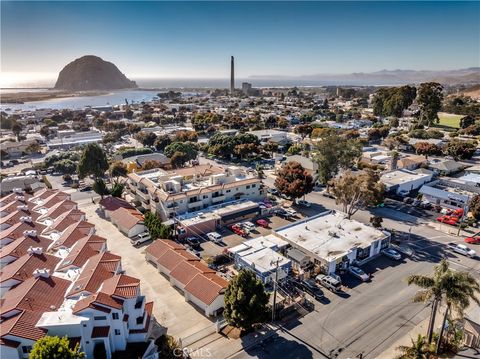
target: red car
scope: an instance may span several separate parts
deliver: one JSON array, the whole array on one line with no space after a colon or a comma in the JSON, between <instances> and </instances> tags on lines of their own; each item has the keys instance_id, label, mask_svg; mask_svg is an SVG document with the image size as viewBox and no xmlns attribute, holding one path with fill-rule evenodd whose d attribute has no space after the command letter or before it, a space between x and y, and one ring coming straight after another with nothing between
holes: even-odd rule
<instances>
[{"instance_id":1,"label":"red car","mask_svg":"<svg viewBox=\"0 0 480 359\"><path fill-rule=\"evenodd\" d=\"M445 223L453 226L457 225L458 219L458 217L442 216L440 217L438 217L437 220L438 221L442 223Z\"/></svg>"},{"instance_id":2,"label":"red car","mask_svg":"<svg viewBox=\"0 0 480 359\"><path fill-rule=\"evenodd\" d=\"M243 237L247 236L247 234L249 234L238 225L236 224L232 226L231 229L234 233Z\"/></svg>"},{"instance_id":3,"label":"red car","mask_svg":"<svg viewBox=\"0 0 480 359\"><path fill-rule=\"evenodd\" d=\"M480 244L480 237L474 236L472 237L468 237L464 239L465 243L472 244Z\"/></svg>"},{"instance_id":4,"label":"red car","mask_svg":"<svg viewBox=\"0 0 480 359\"><path fill-rule=\"evenodd\" d=\"M264 228L268 228L269 225L267 221L263 219L260 219L256 221L257 225L258 225Z\"/></svg>"}]
</instances>

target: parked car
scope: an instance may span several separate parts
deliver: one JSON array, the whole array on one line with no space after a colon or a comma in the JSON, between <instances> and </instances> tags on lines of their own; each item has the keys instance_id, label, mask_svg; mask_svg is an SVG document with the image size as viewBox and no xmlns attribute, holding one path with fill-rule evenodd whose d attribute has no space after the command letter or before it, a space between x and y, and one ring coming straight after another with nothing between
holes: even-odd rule
<instances>
[{"instance_id":1,"label":"parked car","mask_svg":"<svg viewBox=\"0 0 480 359\"><path fill-rule=\"evenodd\" d=\"M308 293L318 301L322 300L324 297L322 290L319 288L313 280L309 279L310 280L302 280L301 285L303 290Z\"/></svg>"},{"instance_id":2,"label":"parked car","mask_svg":"<svg viewBox=\"0 0 480 359\"><path fill-rule=\"evenodd\" d=\"M197 250L201 248L200 245L201 241L199 238L195 237L187 237L185 240L186 244L190 246L192 248Z\"/></svg>"},{"instance_id":3,"label":"parked car","mask_svg":"<svg viewBox=\"0 0 480 359\"><path fill-rule=\"evenodd\" d=\"M264 228L268 228L269 227L269 223L264 219L260 219L256 221L257 225Z\"/></svg>"},{"instance_id":4,"label":"parked car","mask_svg":"<svg viewBox=\"0 0 480 359\"><path fill-rule=\"evenodd\" d=\"M81 188L80 187L79 191L84 192L90 191L92 190L92 186L86 186Z\"/></svg>"},{"instance_id":5,"label":"parked car","mask_svg":"<svg viewBox=\"0 0 480 359\"><path fill-rule=\"evenodd\" d=\"M348 269L348 270L352 275L365 282L369 280L370 278L371 277L367 274L361 269L355 266L350 266Z\"/></svg>"},{"instance_id":6,"label":"parked car","mask_svg":"<svg viewBox=\"0 0 480 359\"><path fill-rule=\"evenodd\" d=\"M292 216L292 214L281 208L280 208L275 211L275 213L276 215L282 218L286 219L290 219Z\"/></svg>"},{"instance_id":7,"label":"parked car","mask_svg":"<svg viewBox=\"0 0 480 359\"><path fill-rule=\"evenodd\" d=\"M448 246L450 248L455 252L472 258L476 256L476 252L468 247L466 245L462 244L449 243Z\"/></svg>"},{"instance_id":8,"label":"parked car","mask_svg":"<svg viewBox=\"0 0 480 359\"><path fill-rule=\"evenodd\" d=\"M403 202L407 204L411 204L413 201L414 200L410 197L405 197L403 200Z\"/></svg>"},{"instance_id":9,"label":"parked car","mask_svg":"<svg viewBox=\"0 0 480 359\"><path fill-rule=\"evenodd\" d=\"M298 216L298 212L297 212L291 208L287 208L289 209L286 209L286 212L290 214L293 217Z\"/></svg>"},{"instance_id":10,"label":"parked car","mask_svg":"<svg viewBox=\"0 0 480 359\"><path fill-rule=\"evenodd\" d=\"M311 207L311 203L305 200L299 200L297 201L298 205L303 206L308 208Z\"/></svg>"},{"instance_id":11,"label":"parked car","mask_svg":"<svg viewBox=\"0 0 480 359\"><path fill-rule=\"evenodd\" d=\"M472 244L480 244L480 237L476 236L472 236L474 237L468 237L464 239L465 243Z\"/></svg>"},{"instance_id":12,"label":"parked car","mask_svg":"<svg viewBox=\"0 0 480 359\"><path fill-rule=\"evenodd\" d=\"M333 292L337 292L341 291L342 285L341 281L331 276L321 274L316 276L316 281L323 286Z\"/></svg>"},{"instance_id":13,"label":"parked car","mask_svg":"<svg viewBox=\"0 0 480 359\"><path fill-rule=\"evenodd\" d=\"M280 194L278 190L274 188L271 188L267 189L267 192L273 195L278 195Z\"/></svg>"},{"instance_id":14,"label":"parked car","mask_svg":"<svg viewBox=\"0 0 480 359\"><path fill-rule=\"evenodd\" d=\"M131 239L130 242L132 245L136 246L141 244L151 239L151 236L148 231L139 234Z\"/></svg>"},{"instance_id":15,"label":"parked car","mask_svg":"<svg viewBox=\"0 0 480 359\"><path fill-rule=\"evenodd\" d=\"M218 243L222 241L222 237L219 233L215 232L211 232L207 234L207 238L211 240L216 243Z\"/></svg>"},{"instance_id":16,"label":"parked car","mask_svg":"<svg viewBox=\"0 0 480 359\"><path fill-rule=\"evenodd\" d=\"M398 261L402 259L402 257L400 253L395 250L391 248L386 248L381 251L382 254L391 259L397 260Z\"/></svg>"},{"instance_id":17,"label":"parked car","mask_svg":"<svg viewBox=\"0 0 480 359\"><path fill-rule=\"evenodd\" d=\"M458 217L453 217L445 215L445 216L436 217L438 218L436 220L442 223L448 224L454 226L456 226L458 221Z\"/></svg>"},{"instance_id":18,"label":"parked car","mask_svg":"<svg viewBox=\"0 0 480 359\"><path fill-rule=\"evenodd\" d=\"M231 229L234 233L243 237L247 236L249 232L248 231L247 229L244 229L239 226L241 225L236 224L231 226Z\"/></svg>"},{"instance_id":19,"label":"parked car","mask_svg":"<svg viewBox=\"0 0 480 359\"><path fill-rule=\"evenodd\" d=\"M242 221L241 226L249 231L251 231L255 230L255 225L251 222L249 221L245 221L247 222L243 222Z\"/></svg>"}]
</instances>

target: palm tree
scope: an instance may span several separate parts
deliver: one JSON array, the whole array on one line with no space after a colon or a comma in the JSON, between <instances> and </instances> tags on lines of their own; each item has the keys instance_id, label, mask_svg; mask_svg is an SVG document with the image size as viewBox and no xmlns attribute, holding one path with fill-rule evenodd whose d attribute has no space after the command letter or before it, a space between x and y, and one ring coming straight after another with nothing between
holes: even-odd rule
<instances>
[{"instance_id":1,"label":"palm tree","mask_svg":"<svg viewBox=\"0 0 480 359\"><path fill-rule=\"evenodd\" d=\"M425 337L419 334L416 340L411 339L412 345L410 346L400 346L396 348L402 353L396 358L401 359L428 359L433 352L432 345L428 344L428 343L425 339Z\"/></svg>"},{"instance_id":2,"label":"palm tree","mask_svg":"<svg viewBox=\"0 0 480 359\"><path fill-rule=\"evenodd\" d=\"M450 308L462 316L464 311L469 305L471 300L480 303L480 301L475 294L480 292L480 286L476 280L468 273L451 270L447 261L444 258L438 265L434 267L434 272L432 276L418 275L412 275L408 277L408 284L414 284L424 289L417 292L413 299L414 302L432 302L432 308L427 334L427 342L431 344L433 335L433 329L438 306L444 303L447 305L447 313ZM439 341L439 344L443 333L443 328Z\"/></svg>"}]
</instances>

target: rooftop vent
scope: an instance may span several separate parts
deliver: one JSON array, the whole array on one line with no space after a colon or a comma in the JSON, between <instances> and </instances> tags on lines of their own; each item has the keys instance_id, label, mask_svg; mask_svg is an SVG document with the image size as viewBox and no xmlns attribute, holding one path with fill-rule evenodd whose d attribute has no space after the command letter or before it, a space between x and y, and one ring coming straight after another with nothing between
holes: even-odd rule
<instances>
[{"instance_id":1,"label":"rooftop vent","mask_svg":"<svg viewBox=\"0 0 480 359\"><path fill-rule=\"evenodd\" d=\"M24 236L35 237L37 236L37 231L35 230L26 230L23 232Z\"/></svg>"},{"instance_id":2,"label":"rooftop vent","mask_svg":"<svg viewBox=\"0 0 480 359\"><path fill-rule=\"evenodd\" d=\"M33 275L36 278L40 277L45 278L49 278L50 276L50 270L45 268L43 269L38 269L34 270Z\"/></svg>"},{"instance_id":3,"label":"rooftop vent","mask_svg":"<svg viewBox=\"0 0 480 359\"><path fill-rule=\"evenodd\" d=\"M17 208L18 210L27 211L29 210L28 206L26 205L18 205Z\"/></svg>"},{"instance_id":4,"label":"rooftop vent","mask_svg":"<svg viewBox=\"0 0 480 359\"><path fill-rule=\"evenodd\" d=\"M22 202L25 202L25 197L23 196L15 196L15 199Z\"/></svg>"},{"instance_id":5,"label":"rooftop vent","mask_svg":"<svg viewBox=\"0 0 480 359\"><path fill-rule=\"evenodd\" d=\"M27 253L31 255L31 254L35 254L40 255L43 253L43 248L41 247L29 247L27 251Z\"/></svg>"},{"instance_id":6,"label":"rooftop vent","mask_svg":"<svg viewBox=\"0 0 480 359\"><path fill-rule=\"evenodd\" d=\"M20 221L24 222L25 223L32 223L32 217L30 216L22 216L21 218L20 216Z\"/></svg>"}]
</instances>

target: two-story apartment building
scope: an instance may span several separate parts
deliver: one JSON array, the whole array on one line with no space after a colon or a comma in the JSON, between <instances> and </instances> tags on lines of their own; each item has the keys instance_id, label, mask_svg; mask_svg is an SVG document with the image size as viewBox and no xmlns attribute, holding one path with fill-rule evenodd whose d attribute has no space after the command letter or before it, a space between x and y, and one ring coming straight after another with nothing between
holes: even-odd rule
<instances>
[{"instance_id":1,"label":"two-story apartment building","mask_svg":"<svg viewBox=\"0 0 480 359\"><path fill-rule=\"evenodd\" d=\"M129 193L128 198L140 209L152 211L165 221L178 215L202 210L210 206L241 199L258 200L262 198L263 192L260 179L255 176L248 174L240 168L233 166L225 168L211 165L201 165L168 171L156 169L128 174L128 189Z\"/></svg>"}]
</instances>

